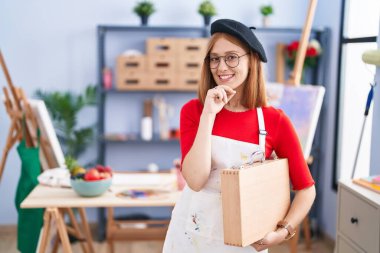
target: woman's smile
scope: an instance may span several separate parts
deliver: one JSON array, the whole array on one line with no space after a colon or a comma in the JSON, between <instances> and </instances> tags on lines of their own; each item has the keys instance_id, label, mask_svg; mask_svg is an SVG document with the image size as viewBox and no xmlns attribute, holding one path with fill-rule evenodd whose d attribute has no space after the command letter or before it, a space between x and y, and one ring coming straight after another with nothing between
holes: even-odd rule
<instances>
[{"instance_id":1,"label":"woman's smile","mask_svg":"<svg viewBox=\"0 0 380 253\"><path fill-rule=\"evenodd\" d=\"M218 77L220 82L222 83L226 83L232 80L235 75L233 74L219 74Z\"/></svg>"}]
</instances>

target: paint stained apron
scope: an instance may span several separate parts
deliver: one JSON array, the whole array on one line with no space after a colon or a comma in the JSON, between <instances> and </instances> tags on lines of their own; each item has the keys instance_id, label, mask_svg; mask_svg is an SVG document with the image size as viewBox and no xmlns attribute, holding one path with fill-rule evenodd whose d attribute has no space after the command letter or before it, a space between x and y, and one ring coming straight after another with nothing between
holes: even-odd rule
<instances>
[{"instance_id":1,"label":"paint stained apron","mask_svg":"<svg viewBox=\"0 0 380 253\"><path fill-rule=\"evenodd\" d=\"M257 151L264 150L265 144L265 135L260 135L260 141L259 145L235 140L213 135L211 140L212 148L212 167L208 181L202 190L198 192L193 191L186 185L180 198L177 202L173 211L171 220L166 237L162 253L252 253L257 252L252 246L242 247L229 246L224 244L221 192L221 170L227 168L234 166L238 166L244 163L248 162L252 153ZM261 132L265 132L264 122L261 108L258 108L259 128ZM265 250L260 253L265 253L269 251Z\"/></svg>"}]
</instances>

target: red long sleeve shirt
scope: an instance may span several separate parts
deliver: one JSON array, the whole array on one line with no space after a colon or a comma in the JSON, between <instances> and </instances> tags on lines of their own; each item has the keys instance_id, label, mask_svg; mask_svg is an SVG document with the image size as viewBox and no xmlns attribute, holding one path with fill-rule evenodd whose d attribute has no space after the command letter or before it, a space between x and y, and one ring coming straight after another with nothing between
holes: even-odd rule
<instances>
[{"instance_id":1,"label":"red long sleeve shirt","mask_svg":"<svg viewBox=\"0 0 380 253\"><path fill-rule=\"evenodd\" d=\"M304 158L301 146L296 132L290 120L282 110L271 107L262 107L263 111L265 126L267 132L265 153L268 158L274 150L278 158L287 158L289 165L289 176L294 190L300 190L315 184ZM212 132L213 135L251 143L259 145L259 132L257 110L253 109L243 112L232 112L223 108L216 116ZM198 99L193 99L184 105L181 111L180 120L180 139L182 158L182 162L189 151L193 144L198 128L203 106Z\"/></svg>"}]
</instances>

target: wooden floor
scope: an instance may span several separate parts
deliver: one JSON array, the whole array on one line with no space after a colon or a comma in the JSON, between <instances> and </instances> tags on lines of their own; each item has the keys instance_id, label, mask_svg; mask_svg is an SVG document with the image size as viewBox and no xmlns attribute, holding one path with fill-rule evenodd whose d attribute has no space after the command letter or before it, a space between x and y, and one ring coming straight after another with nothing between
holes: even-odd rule
<instances>
[{"instance_id":1,"label":"wooden floor","mask_svg":"<svg viewBox=\"0 0 380 253\"><path fill-rule=\"evenodd\" d=\"M159 241L145 241L127 242L122 241L115 243L115 253L161 253L163 244L163 242ZM16 243L17 245L16 233L15 228L0 228L0 253L18 253ZM312 243L312 250L306 250L304 245L300 242L298 249L298 253L333 253L334 249L334 245L331 241L323 240L318 240L314 239ZM283 244L275 247L269 250L270 253L285 253L289 252L287 244ZM95 242L94 246L97 253L107 253L107 247L106 243ZM77 242L72 244L73 253L80 253L82 252L81 248ZM61 248L58 252L62 252Z\"/></svg>"}]
</instances>

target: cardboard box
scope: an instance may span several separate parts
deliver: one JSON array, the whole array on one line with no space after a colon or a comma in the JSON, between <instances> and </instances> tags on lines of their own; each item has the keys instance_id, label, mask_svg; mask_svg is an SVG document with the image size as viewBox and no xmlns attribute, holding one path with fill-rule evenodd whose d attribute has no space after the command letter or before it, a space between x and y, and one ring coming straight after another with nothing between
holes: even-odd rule
<instances>
[{"instance_id":1,"label":"cardboard box","mask_svg":"<svg viewBox=\"0 0 380 253\"><path fill-rule=\"evenodd\" d=\"M261 163L255 163L243 169L224 169L221 174L222 202L223 213L224 243L230 245L244 247L249 245L263 238L267 233L276 229L277 223L285 217L288 211L290 204L290 187L289 180L288 163L287 159L279 159L275 160L268 160Z\"/></svg>"}]
</instances>

